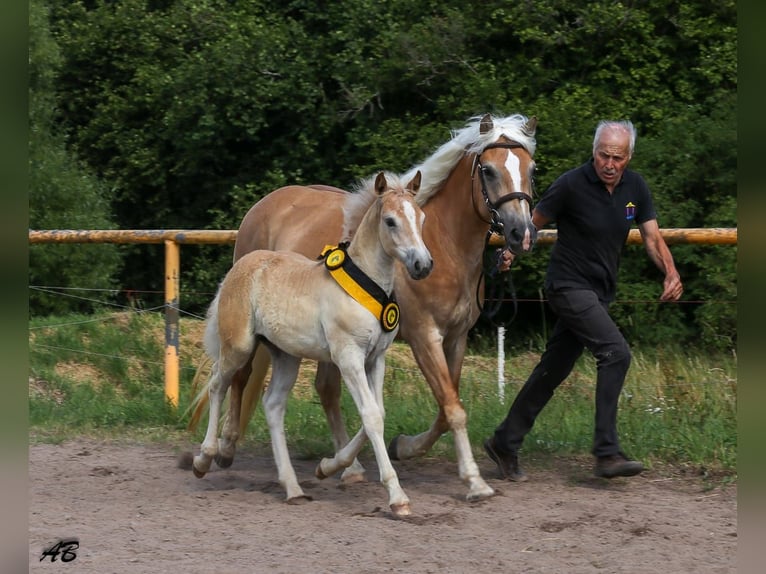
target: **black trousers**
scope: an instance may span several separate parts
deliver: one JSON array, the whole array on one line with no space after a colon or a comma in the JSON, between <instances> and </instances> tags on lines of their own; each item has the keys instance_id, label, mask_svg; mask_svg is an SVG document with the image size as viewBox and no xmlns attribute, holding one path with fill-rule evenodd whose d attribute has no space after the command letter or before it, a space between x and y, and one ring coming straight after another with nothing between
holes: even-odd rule
<instances>
[{"instance_id":1,"label":"black trousers","mask_svg":"<svg viewBox=\"0 0 766 574\"><path fill-rule=\"evenodd\" d=\"M600 301L593 291L581 289L567 289L547 292L549 305L559 317L539 362L512 403L507 416L495 431L495 446L503 452L516 451L520 448L525 436L532 428L537 416L553 395L556 388L565 380L585 348L591 351L597 362L595 426L592 453L597 457L617 454L620 450L617 432L617 410L619 397L631 360L629 346L608 312L608 305Z\"/></svg>"}]
</instances>

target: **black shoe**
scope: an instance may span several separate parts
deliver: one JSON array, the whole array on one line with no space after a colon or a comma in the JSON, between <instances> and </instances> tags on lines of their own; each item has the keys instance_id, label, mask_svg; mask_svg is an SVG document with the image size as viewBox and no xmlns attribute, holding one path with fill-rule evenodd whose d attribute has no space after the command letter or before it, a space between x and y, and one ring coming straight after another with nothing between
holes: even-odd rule
<instances>
[{"instance_id":1,"label":"black shoe","mask_svg":"<svg viewBox=\"0 0 766 574\"><path fill-rule=\"evenodd\" d=\"M508 454L502 454L497 451L494 445L494 436L484 441L484 448L489 458L496 463L502 479L518 482L523 482L528 480L527 476L519 466L517 453L513 452Z\"/></svg>"},{"instance_id":2,"label":"black shoe","mask_svg":"<svg viewBox=\"0 0 766 574\"><path fill-rule=\"evenodd\" d=\"M597 458L597 460L594 472L595 476L609 479L618 476L627 477L636 475L642 472L644 468L641 462L626 458L622 452L617 454Z\"/></svg>"}]
</instances>

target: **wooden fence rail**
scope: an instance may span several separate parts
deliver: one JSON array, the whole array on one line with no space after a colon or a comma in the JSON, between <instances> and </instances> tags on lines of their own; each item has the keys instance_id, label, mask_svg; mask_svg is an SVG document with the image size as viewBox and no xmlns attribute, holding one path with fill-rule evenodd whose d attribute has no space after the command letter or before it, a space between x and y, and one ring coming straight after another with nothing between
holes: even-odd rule
<instances>
[{"instance_id":1,"label":"wooden fence rail","mask_svg":"<svg viewBox=\"0 0 766 574\"><path fill-rule=\"evenodd\" d=\"M180 245L201 244L234 244L238 230L29 230L29 244L70 243L165 244L165 395L173 406L178 406L180 365L179 357ZM737 228L671 228L660 230L667 244L737 245ZM549 245L555 242L557 235L556 230L539 230L538 244ZM638 229L631 229L628 239L628 244L640 244L642 241ZM502 236L492 235L489 244L501 247L504 243Z\"/></svg>"}]
</instances>

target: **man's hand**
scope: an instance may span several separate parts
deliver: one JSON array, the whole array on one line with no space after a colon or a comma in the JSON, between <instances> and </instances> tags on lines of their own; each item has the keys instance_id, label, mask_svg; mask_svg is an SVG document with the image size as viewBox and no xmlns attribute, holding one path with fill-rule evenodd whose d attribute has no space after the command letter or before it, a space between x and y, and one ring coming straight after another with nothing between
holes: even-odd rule
<instances>
[{"instance_id":1,"label":"man's hand","mask_svg":"<svg viewBox=\"0 0 766 574\"><path fill-rule=\"evenodd\" d=\"M509 249L505 248L506 249L498 249L499 253L497 259L497 268L499 272L505 272L509 270L515 257L515 256Z\"/></svg>"},{"instance_id":2,"label":"man's hand","mask_svg":"<svg viewBox=\"0 0 766 574\"><path fill-rule=\"evenodd\" d=\"M683 292L683 287L678 272L666 276L663 283L664 290L660 298L661 301L675 301L679 300Z\"/></svg>"}]
</instances>

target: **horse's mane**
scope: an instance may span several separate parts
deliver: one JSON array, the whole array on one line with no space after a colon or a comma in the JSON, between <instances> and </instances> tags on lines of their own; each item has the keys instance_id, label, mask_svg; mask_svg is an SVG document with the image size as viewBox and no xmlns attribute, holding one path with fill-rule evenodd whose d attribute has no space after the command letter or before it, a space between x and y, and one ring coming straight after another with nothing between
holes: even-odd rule
<instances>
[{"instance_id":1,"label":"horse's mane","mask_svg":"<svg viewBox=\"0 0 766 574\"><path fill-rule=\"evenodd\" d=\"M524 127L529 119L521 114L517 114L506 117L492 117L493 123L493 129L484 134L480 134L480 127L481 115L470 118L464 127L458 130L452 130L453 138L438 148L430 157L401 176L402 180L409 181L419 169L422 174L421 186L416 198L417 203L422 206L434 195L463 156L467 153L481 152L486 146L503 136L521 145L533 157L536 147L536 141L534 136L525 132Z\"/></svg>"},{"instance_id":2,"label":"horse's mane","mask_svg":"<svg viewBox=\"0 0 766 574\"><path fill-rule=\"evenodd\" d=\"M378 171L374 175L358 180L345 200L343 207L344 221L342 237L342 241L348 241L356 230L361 222L362 219L372 204L378 197L374 187ZM399 187L404 188L409 179L403 178L396 174L386 171L384 173L389 188L395 188Z\"/></svg>"}]
</instances>

